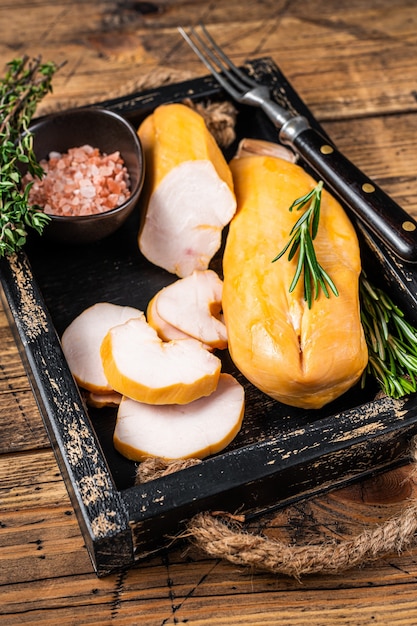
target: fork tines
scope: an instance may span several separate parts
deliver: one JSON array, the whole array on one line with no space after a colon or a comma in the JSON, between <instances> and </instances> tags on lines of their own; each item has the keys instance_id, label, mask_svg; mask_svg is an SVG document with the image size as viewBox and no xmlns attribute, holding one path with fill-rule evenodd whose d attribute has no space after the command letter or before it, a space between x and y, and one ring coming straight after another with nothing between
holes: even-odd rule
<instances>
[{"instance_id":1,"label":"fork tines","mask_svg":"<svg viewBox=\"0 0 417 626\"><path fill-rule=\"evenodd\" d=\"M188 28L188 34L183 27L177 28L184 39L224 89L234 98L238 100L250 89L257 87L257 83L238 68L216 43L207 30L204 25L200 25L201 34L192 27Z\"/></svg>"}]
</instances>

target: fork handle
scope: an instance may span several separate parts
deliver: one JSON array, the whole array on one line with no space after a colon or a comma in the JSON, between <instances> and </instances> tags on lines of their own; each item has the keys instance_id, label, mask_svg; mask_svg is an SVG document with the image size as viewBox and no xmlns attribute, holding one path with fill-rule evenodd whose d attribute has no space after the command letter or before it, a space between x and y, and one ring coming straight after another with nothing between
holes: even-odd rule
<instances>
[{"instance_id":1,"label":"fork handle","mask_svg":"<svg viewBox=\"0 0 417 626\"><path fill-rule=\"evenodd\" d=\"M327 138L323 137L319 132L312 128L304 117L298 116L293 118L283 126L280 132L280 140L285 144L291 146L332 190L342 202L346 204L360 220L402 260L413 263L417 263L417 222L391 198L332 145Z\"/></svg>"}]
</instances>

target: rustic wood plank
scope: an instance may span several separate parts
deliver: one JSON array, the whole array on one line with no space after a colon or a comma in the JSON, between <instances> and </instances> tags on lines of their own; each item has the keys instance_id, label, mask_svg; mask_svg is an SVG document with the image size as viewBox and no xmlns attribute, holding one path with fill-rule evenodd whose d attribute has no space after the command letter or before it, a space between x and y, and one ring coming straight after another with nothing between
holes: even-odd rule
<instances>
[{"instance_id":1,"label":"rustic wood plank","mask_svg":"<svg viewBox=\"0 0 417 626\"><path fill-rule=\"evenodd\" d=\"M0 502L2 566L0 576L0 583L47 578L59 572L65 575L68 567L82 573L91 571L91 563L84 547L84 543L63 482L52 451L47 450L31 454L5 455L0 456ZM16 559L16 546L20 546L19 559Z\"/></svg>"},{"instance_id":2,"label":"rustic wood plank","mask_svg":"<svg viewBox=\"0 0 417 626\"><path fill-rule=\"evenodd\" d=\"M0 305L0 316L1 321L0 332L0 338L2 349L2 358L0 372L0 393L10 391L29 388L29 386L22 362L17 352L15 342L1 304Z\"/></svg>"},{"instance_id":3,"label":"rustic wood plank","mask_svg":"<svg viewBox=\"0 0 417 626\"><path fill-rule=\"evenodd\" d=\"M230 624L230 615L240 614L247 623L263 623L271 610L272 616L285 611L287 623L297 623L296 618L305 614L305 601L324 611L323 623L331 623L331 616L344 604L354 624L367 624L367 615L362 613L362 606L367 605L371 611L375 601L384 607L383 620L392 619L384 623L400 624L405 617L404 603L411 611L415 605L415 583L410 584L407 593L409 599L405 601L402 591L405 582L409 583L416 571L404 571L410 566L406 558L402 568L384 566L385 580L366 570L355 580L335 577L299 583L257 574L238 573L232 568L222 563L188 561L188 565L167 562L150 566L146 564L139 570L131 570L125 574L95 581L89 576L77 575L71 568L72 578L55 576L53 586L49 579L7 586L7 593L3 595L4 608L10 618L22 619L21 615L29 613L34 621L42 613L44 620L58 618L65 623L84 623L83 611L89 612L93 620L109 614L114 607L114 597L119 598L115 616L119 619L147 619L146 624L160 624L171 616L172 624L189 619L213 619L209 623ZM370 601L369 592L369 575L379 584ZM259 606L263 606L258 622L252 622ZM402 605L397 614L392 605L397 599ZM28 607L28 593L35 598ZM186 572L193 574L184 578Z\"/></svg>"},{"instance_id":4,"label":"rustic wood plank","mask_svg":"<svg viewBox=\"0 0 417 626\"><path fill-rule=\"evenodd\" d=\"M331 138L344 154L372 178L407 211L416 217L417 213L417 203L415 191L416 182L415 157L415 139L417 132L417 117L413 115L390 115L388 116L326 122L322 125Z\"/></svg>"},{"instance_id":5,"label":"rustic wood plank","mask_svg":"<svg viewBox=\"0 0 417 626\"><path fill-rule=\"evenodd\" d=\"M10 453L16 451L29 450L35 448L43 448L51 446L31 390L25 390L21 391L1 394L1 405L0 418L2 426L2 435L0 441L0 453Z\"/></svg>"},{"instance_id":6,"label":"rustic wood plank","mask_svg":"<svg viewBox=\"0 0 417 626\"><path fill-rule=\"evenodd\" d=\"M417 60L417 36L412 26L416 11L415 5L405 0L393 5L385 1L377 6L343 3L334 6L324 2L317 3L312 14L293 3L275 2L255 3L252 10L236 1L228 5L233 20L222 24L223 9L202 4L166 2L155 3L157 11L141 15L140 3L123 5L117 2L93 3L60 1L52 5L39 4L33 0L28 3L18 2L13 8L15 18L11 24L8 19L9 5L0 7L0 22L10 24L0 45L0 62L10 61L12 51L43 55L58 62L67 60L67 64L54 79L54 94L48 97L49 104L68 98L69 103L107 98L110 92L118 92L126 86L140 82L159 68L172 69L172 75L188 72L198 76L207 72L180 38L175 26L203 20L211 25L213 33L239 63L248 58L271 55L296 87L319 120L416 110L417 104L414 68ZM154 35L159 28L160 38ZM314 64L310 59L314 50Z\"/></svg>"},{"instance_id":7,"label":"rustic wood plank","mask_svg":"<svg viewBox=\"0 0 417 626\"><path fill-rule=\"evenodd\" d=\"M0 458L0 478L2 494L2 507L8 507L12 510L12 504L17 495L19 499L19 508L25 509L30 508L38 504L42 505L42 497L48 499L47 505L51 503L47 495L50 491L56 493L57 500L61 501L67 494L52 450L41 451L37 450L31 453L24 453L7 455L3 454ZM19 493L23 495L20 498Z\"/></svg>"},{"instance_id":8,"label":"rustic wood plank","mask_svg":"<svg viewBox=\"0 0 417 626\"><path fill-rule=\"evenodd\" d=\"M320 618L320 624L331 624L336 614L343 624L343 612L339 606L340 601L349 613L350 623L367 624L375 602L379 603L381 612L378 623L402 624L407 612L415 608L415 582L410 583L406 594L402 593L403 584L416 576L416 559L392 557L392 562L380 563L376 569L366 568L338 576L314 578L299 582L263 574L240 571L226 564L203 558L191 550L185 553L188 566L184 568L184 552L174 551L162 558L156 558L126 573L98 580L80 572L79 562L86 564L81 545L73 553L70 546L75 543L66 534L59 540L60 554L54 554L54 547L58 542L52 529L65 530L48 513L48 520L34 527L33 519L28 519L27 551L21 553L15 570L18 580L22 582L22 567L31 583L20 582L8 585L3 596L3 609L11 624L41 621L47 624L59 619L63 624L84 623L86 610L91 612L91 618L104 624L110 618L129 623L140 618L147 624L180 623L192 616L196 623L230 624L230 616L238 611L250 624L274 623L276 611L291 624L302 624L306 601L311 608L311 619ZM368 593L368 578L371 573L380 585L373 591L371 603ZM326 496L322 503L322 515L326 514ZM4 563L7 570L9 565L6 552ZM28 607L28 593L34 598ZM66 575L66 567L72 574L70 580ZM52 585L49 577L53 572L55 577Z\"/></svg>"},{"instance_id":9,"label":"rustic wood plank","mask_svg":"<svg viewBox=\"0 0 417 626\"><path fill-rule=\"evenodd\" d=\"M49 447L50 443L46 432L25 371L3 309L0 303L0 344L2 348L0 362L0 420L1 426L0 453L7 453L35 448Z\"/></svg>"}]
</instances>

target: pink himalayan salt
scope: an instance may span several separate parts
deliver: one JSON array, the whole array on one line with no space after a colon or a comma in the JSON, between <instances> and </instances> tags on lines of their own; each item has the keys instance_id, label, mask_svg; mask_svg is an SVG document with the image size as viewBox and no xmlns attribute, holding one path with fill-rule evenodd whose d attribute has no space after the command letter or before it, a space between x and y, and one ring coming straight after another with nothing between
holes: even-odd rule
<instances>
[{"instance_id":1,"label":"pink himalayan salt","mask_svg":"<svg viewBox=\"0 0 417 626\"><path fill-rule=\"evenodd\" d=\"M117 207L124 203L130 195L129 182L129 174L118 151L108 155L100 153L98 149L88 145L69 149L67 153L50 152L48 160L39 161L45 173L42 179L34 178L28 173L22 180L25 187L29 181L34 181L29 193L29 203L41 206L46 214L70 216L90 215L107 211Z\"/></svg>"}]
</instances>

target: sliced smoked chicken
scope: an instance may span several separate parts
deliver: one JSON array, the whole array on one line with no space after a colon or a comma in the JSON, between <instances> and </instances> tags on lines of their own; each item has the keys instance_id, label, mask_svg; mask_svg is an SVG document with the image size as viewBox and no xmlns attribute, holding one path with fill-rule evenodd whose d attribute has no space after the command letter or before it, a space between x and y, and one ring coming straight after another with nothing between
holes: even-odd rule
<instances>
[{"instance_id":1,"label":"sliced smoked chicken","mask_svg":"<svg viewBox=\"0 0 417 626\"><path fill-rule=\"evenodd\" d=\"M165 338L169 333L175 339L175 331L199 340L211 349L223 349L227 347L227 331L224 323L220 318L222 303L222 292L223 284L217 273L212 270L196 270L189 276L178 280L159 291L152 300L147 310L147 318L149 322L157 331L159 335Z\"/></svg>"},{"instance_id":2,"label":"sliced smoked chicken","mask_svg":"<svg viewBox=\"0 0 417 626\"><path fill-rule=\"evenodd\" d=\"M209 395L216 389L221 369L221 362L219 358L205 349L199 341L191 338L163 342L152 327L147 322L145 318L137 318L110 329L101 344L101 354L105 375L112 388L121 394L138 401L153 404L185 404L203 396Z\"/></svg>"},{"instance_id":3,"label":"sliced smoked chicken","mask_svg":"<svg viewBox=\"0 0 417 626\"><path fill-rule=\"evenodd\" d=\"M228 165L220 149L206 126L202 116L183 104L167 104L159 107L141 123L138 132L144 149L146 169L144 213L138 239L139 247L143 255L151 262L182 278L197 270L207 269L211 259L220 247L223 228L228 224L236 209L232 178Z\"/></svg>"},{"instance_id":4,"label":"sliced smoked chicken","mask_svg":"<svg viewBox=\"0 0 417 626\"><path fill-rule=\"evenodd\" d=\"M193 457L202 458L220 451L231 442L241 428L244 410L244 389L232 375L222 373L220 376L217 388L210 396L199 399L185 405L151 405L124 398L119 407L113 441L117 450L131 460L142 461L150 457L160 457L168 460Z\"/></svg>"},{"instance_id":5,"label":"sliced smoked chicken","mask_svg":"<svg viewBox=\"0 0 417 626\"><path fill-rule=\"evenodd\" d=\"M144 313L136 308L118 305L107 302L99 302L86 309L74 319L64 332L62 336L62 348L70 369L77 383L83 388L97 394L111 394L113 390L104 373L100 352L101 342L111 327L124 323L134 317L144 318Z\"/></svg>"}]
</instances>

